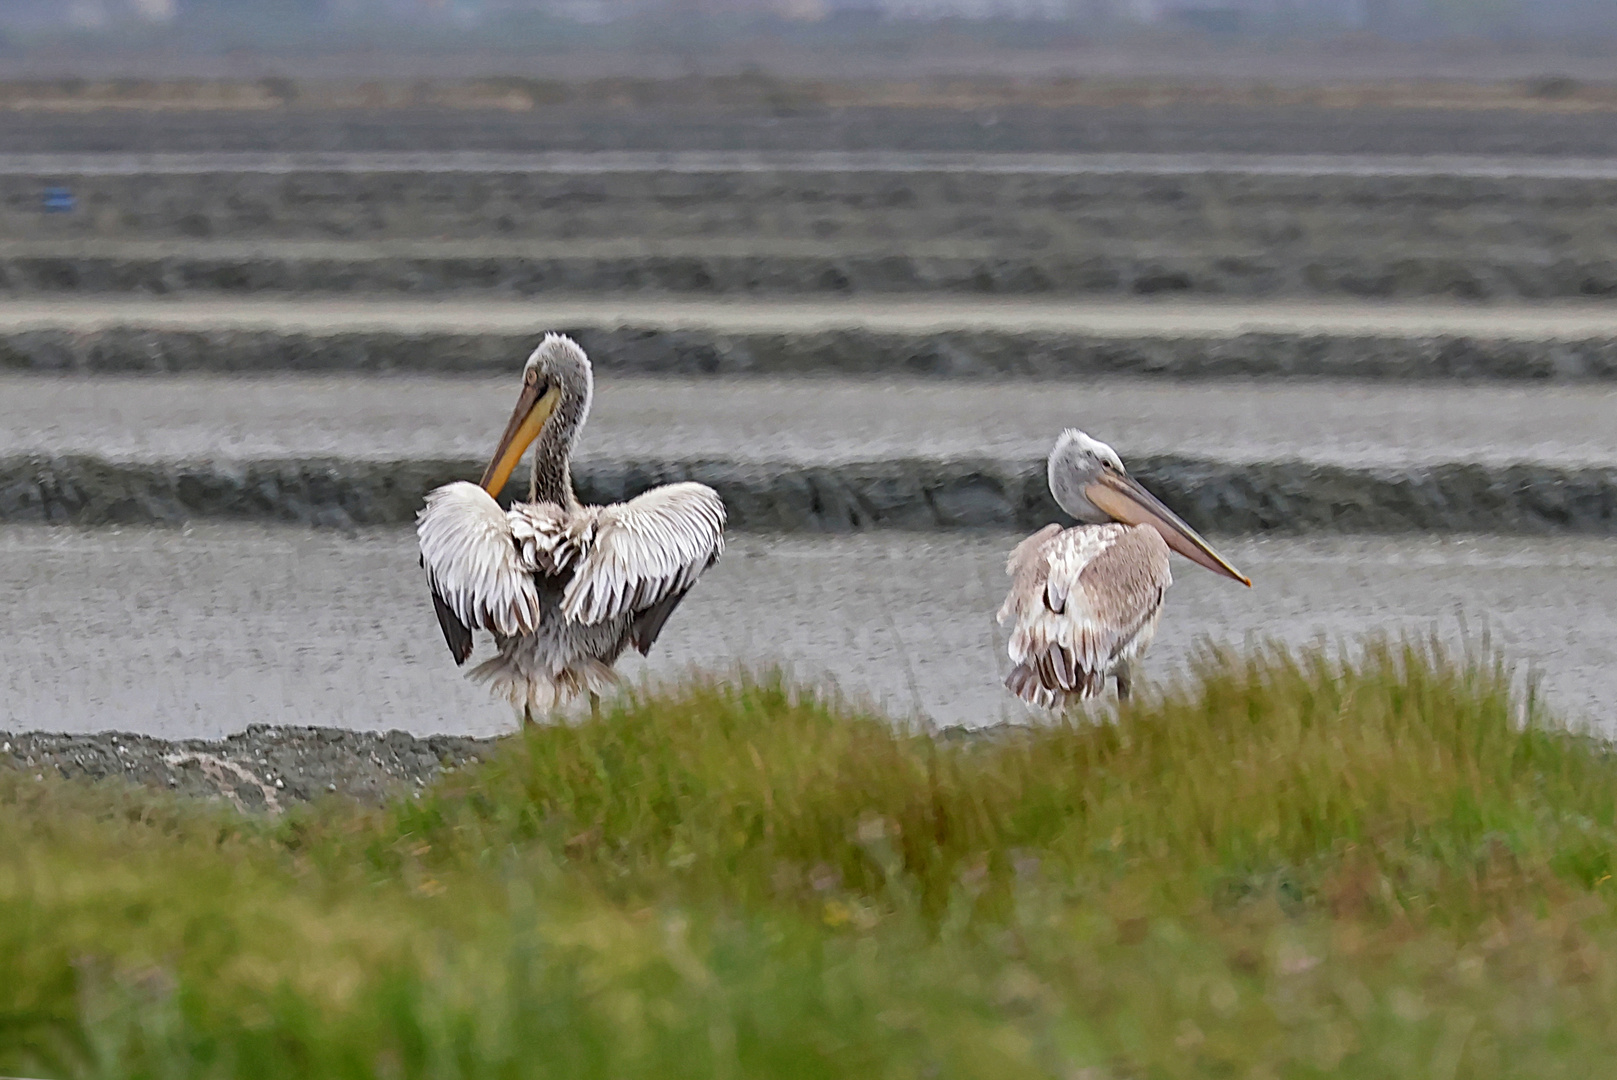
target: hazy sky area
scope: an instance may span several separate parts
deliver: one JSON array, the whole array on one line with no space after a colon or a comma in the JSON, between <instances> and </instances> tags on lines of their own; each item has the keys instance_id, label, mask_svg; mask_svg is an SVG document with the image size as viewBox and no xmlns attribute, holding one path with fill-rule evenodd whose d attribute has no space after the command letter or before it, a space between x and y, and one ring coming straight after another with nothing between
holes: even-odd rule
<instances>
[{"instance_id":1,"label":"hazy sky area","mask_svg":"<svg viewBox=\"0 0 1617 1080\"><path fill-rule=\"evenodd\" d=\"M756 71L787 79L885 80L964 75L1017 79L1040 78L1242 80L1279 84L1430 80L1490 81L1558 78L1599 85L1617 77L1617 3L1610 0L0 0L0 79L143 78L374 80L473 78L504 75L573 82L621 76L660 79Z\"/></svg>"},{"instance_id":2,"label":"hazy sky area","mask_svg":"<svg viewBox=\"0 0 1617 1080\"><path fill-rule=\"evenodd\" d=\"M211 35L247 40L354 34L386 39L427 27L444 45L502 36L512 46L528 37L549 38L548 47L619 42L634 23L665 24L674 19L717 36L760 34L811 39L821 34L901 41L897 28L949 23L968 35L988 29L999 44L1044 45L1063 35L1119 34L1151 28L1220 37L1365 33L1405 42L1466 35L1500 42L1559 37L1585 49L1595 48L1590 38L1617 34L1617 5L1607 0L2 0L0 19L12 49L35 38L116 36L122 45L161 44L165 38L201 40ZM1045 24L1040 32L1017 34L1016 25Z\"/></svg>"}]
</instances>

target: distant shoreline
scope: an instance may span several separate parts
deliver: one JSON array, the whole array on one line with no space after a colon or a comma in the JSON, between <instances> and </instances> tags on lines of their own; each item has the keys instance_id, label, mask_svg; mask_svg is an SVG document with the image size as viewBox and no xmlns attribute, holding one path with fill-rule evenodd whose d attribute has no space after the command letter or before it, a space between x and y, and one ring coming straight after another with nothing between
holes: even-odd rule
<instances>
[{"instance_id":1,"label":"distant shoreline","mask_svg":"<svg viewBox=\"0 0 1617 1080\"><path fill-rule=\"evenodd\" d=\"M0 110L75 114L108 110L147 112L229 112L436 109L525 113L582 106L630 111L652 107L755 109L790 114L805 110L853 108L990 109L1003 107L1086 108L1178 108L1187 106L1253 108L1505 110L1558 113L1617 112L1617 81L1588 81L1553 73L1489 79L1393 74L1378 80L1329 78L1301 81L1261 70L1251 75L1166 77L1158 74L1083 76L1045 73L1026 77L940 72L897 78L793 78L761 72L673 77L536 78L519 75L477 75L443 78L387 79L266 76L244 79L197 77L23 77L5 78L5 65L0 65Z\"/></svg>"}]
</instances>

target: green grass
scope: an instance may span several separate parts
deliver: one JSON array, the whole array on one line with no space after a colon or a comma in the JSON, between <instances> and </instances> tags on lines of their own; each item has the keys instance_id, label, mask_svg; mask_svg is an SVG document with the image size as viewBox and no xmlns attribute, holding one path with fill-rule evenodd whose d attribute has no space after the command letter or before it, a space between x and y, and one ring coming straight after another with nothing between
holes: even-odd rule
<instances>
[{"instance_id":1,"label":"green grass","mask_svg":"<svg viewBox=\"0 0 1617 1080\"><path fill-rule=\"evenodd\" d=\"M627 699L598 721L515 736L488 762L380 811L332 801L270 821L117 786L95 788L0 772L0 1073L55 1076L438 1077L1313 1077L1589 1077L1617 1059L1616 758L1604 743L1555 729L1512 698L1508 674L1494 660L1456 661L1429 648L1370 645L1352 665L1281 652L1205 657L1194 679L1105 723L1072 722L975 739L935 737L770 682L695 683Z\"/></svg>"}]
</instances>

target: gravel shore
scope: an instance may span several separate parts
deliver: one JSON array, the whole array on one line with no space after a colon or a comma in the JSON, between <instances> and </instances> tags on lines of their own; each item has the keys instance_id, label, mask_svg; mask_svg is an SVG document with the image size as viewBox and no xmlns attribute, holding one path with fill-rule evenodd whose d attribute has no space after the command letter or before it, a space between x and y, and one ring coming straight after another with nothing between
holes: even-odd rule
<instances>
[{"instance_id":1,"label":"gravel shore","mask_svg":"<svg viewBox=\"0 0 1617 1080\"><path fill-rule=\"evenodd\" d=\"M418 738L399 731L385 733L256 725L220 741L188 740L172 741L124 733L77 734L0 734L0 766L36 775L99 781L114 777L191 796L225 799L241 810L280 813L295 804L333 794L373 803L420 788L442 774L489 754L493 740L445 736Z\"/></svg>"}]
</instances>

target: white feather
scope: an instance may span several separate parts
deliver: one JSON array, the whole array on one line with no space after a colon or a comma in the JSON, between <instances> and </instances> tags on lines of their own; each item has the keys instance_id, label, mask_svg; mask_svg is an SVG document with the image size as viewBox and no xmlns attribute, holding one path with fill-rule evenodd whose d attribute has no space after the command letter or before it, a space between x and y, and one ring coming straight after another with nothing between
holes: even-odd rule
<instances>
[{"instance_id":1,"label":"white feather","mask_svg":"<svg viewBox=\"0 0 1617 1080\"><path fill-rule=\"evenodd\" d=\"M589 539L582 546L582 560L563 594L562 611L567 618L587 626L647 609L673 593L687 590L701 573L722 554L725 509L716 492L704 485L686 482L656 488L628 502L583 511L591 515Z\"/></svg>"},{"instance_id":2,"label":"white feather","mask_svg":"<svg viewBox=\"0 0 1617 1080\"><path fill-rule=\"evenodd\" d=\"M1049 526L1017 547L1006 566L1014 581L997 621L1011 626L1006 650L1013 663L1031 672L1024 696L1040 705L1059 704L1068 693L1083 698L1096 696L1119 664L1141 654L1153 638L1164 591L1171 583L1166 546L1151 530L1116 523L1059 530ZM1137 534L1148 554L1132 547L1126 564L1143 555L1145 561L1128 566L1118 562L1115 551L1097 571L1110 582L1084 579L1083 574L1127 536ZM1103 587L1126 579L1129 587L1119 589Z\"/></svg>"},{"instance_id":3,"label":"white feather","mask_svg":"<svg viewBox=\"0 0 1617 1080\"><path fill-rule=\"evenodd\" d=\"M484 628L506 636L532 633L539 620L539 597L530 568L523 566L507 515L484 489L469 482L455 482L431 491L417 519L417 534L422 558L432 589L468 628Z\"/></svg>"},{"instance_id":4,"label":"white feather","mask_svg":"<svg viewBox=\"0 0 1617 1080\"><path fill-rule=\"evenodd\" d=\"M624 503L603 508L578 505L565 468L591 400L593 377L588 357L574 342L559 335L547 335L528 360L525 378L557 386L563 398L543 427L534 451L536 488L541 459L547 466L547 502L517 504L505 512L481 487L467 483L450 484L431 493L417 521L423 562L436 598L467 627L494 631L498 653L471 672L531 716L582 693L599 694L615 679L612 665L630 645L644 652L656 638L672 605L722 553L725 510L716 492L698 483L680 483L656 489ZM463 661L468 641L444 618L444 633L458 662Z\"/></svg>"}]
</instances>

